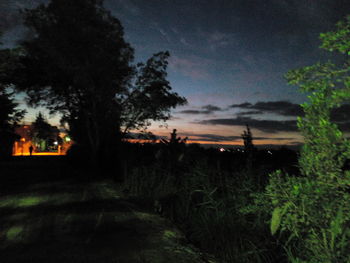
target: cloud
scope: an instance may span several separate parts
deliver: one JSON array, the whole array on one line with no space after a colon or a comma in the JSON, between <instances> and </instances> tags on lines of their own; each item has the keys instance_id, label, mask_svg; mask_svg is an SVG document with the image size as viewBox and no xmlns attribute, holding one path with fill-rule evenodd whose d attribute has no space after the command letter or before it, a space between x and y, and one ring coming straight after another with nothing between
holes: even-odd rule
<instances>
[{"instance_id":1,"label":"cloud","mask_svg":"<svg viewBox=\"0 0 350 263\"><path fill-rule=\"evenodd\" d=\"M190 141L193 140L197 140L199 139L193 139L193 137L201 138L199 140L202 141L218 142L229 141L241 141L243 140L241 136L224 136L213 134L189 134L188 136ZM279 137L275 138L261 137L254 137L253 135L253 139L254 141L271 140L278 140L276 141L290 140L294 138Z\"/></svg>"},{"instance_id":2,"label":"cloud","mask_svg":"<svg viewBox=\"0 0 350 263\"><path fill-rule=\"evenodd\" d=\"M234 104L229 107L233 108L249 108L253 105L250 103L247 102L239 104Z\"/></svg>"},{"instance_id":3,"label":"cloud","mask_svg":"<svg viewBox=\"0 0 350 263\"><path fill-rule=\"evenodd\" d=\"M214 134L207 134L185 133L181 133L181 138L183 138L187 137L188 139L188 143L201 141L200 142L220 143L235 142L242 142L242 139L243 140L241 136L226 136ZM164 135L164 136L154 134L146 133L146 134L134 132L135 133L129 133L130 140L131 139L168 139L169 137ZM257 137L253 136L253 141L262 141L267 140L272 141L270 140L279 141L289 141L294 139L295 138L278 137L274 138L264 137Z\"/></svg>"},{"instance_id":4,"label":"cloud","mask_svg":"<svg viewBox=\"0 0 350 263\"><path fill-rule=\"evenodd\" d=\"M209 104L201 107L202 110L184 110L177 113L186 114L193 114L191 115L200 114L210 114L216 111L221 111L223 110L219 107Z\"/></svg>"},{"instance_id":5,"label":"cloud","mask_svg":"<svg viewBox=\"0 0 350 263\"><path fill-rule=\"evenodd\" d=\"M230 141L233 141L242 140L242 137L240 136L224 136L213 134L190 134L189 136L188 134L189 140L211 141L214 142ZM198 137L201 139L193 139L193 137Z\"/></svg>"},{"instance_id":6,"label":"cloud","mask_svg":"<svg viewBox=\"0 0 350 263\"><path fill-rule=\"evenodd\" d=\"M336 123L341 131L345 132L349 132L350 130L350 121L346 122L340 122Z\"/></svg>"},{"instance_id":7,"label":"cloud","mask_svg":"<svg viewBox=\"0 0 350 263\"><path fill-rule=\"evenodd\" d=\"M192 115L197 114L209 114L213 112L206 110L202 111L204 110L184 110L177 113L186 114L194 114Z\"/></svg>"},{"instance_id":8,"label":"cloud","mask_svg":"<svg viewBox=\"0 0 350 263\"><path fill-rule=\"evenodd\" d=\"M302 107L298 104L295 104L288 101L270 101L268 102L258 102L254 104L248 103L248 102L240 104L234 104L229 107L234 108L239 108L244 109L255 110L255 113L250 113L253 114L261 114L265 112L271 113L275 113L284 116L301 116L303 115L303 111ZM240 115L244 115L244 113L240 113ZM259 111L260 113L256 112Z\"/></svg>"},{"instance_id":9,"label":"cloud","mask_svg":"<svg viewBox=\"0 0 350 263\"><path fill-rule=\"evenodd\" d=\"M344 123L349 122L350 118L350 104L345 104L341 106L340 107L333 110L331 116L332 121L340 123Z\"/></svg>"},{"instance_id":10,"label":"cloud","mask_svg":"<svg viewBox=\"0 0 350 263\"><path fill-rule=\"evenodd\" d=\"M296 120L264 120L252 118L246 115L261 114L265 112L278 114L284 116L296 117L297 116L305 116L301 106L287 101L276 101L274 102L259 102L252 104L247 102L239 104L234 104L229 107L232 108L238 108L250 111L237 113L237 117L233 118L212 119L196 122L197 124L210 125L240 126L248 124L252 128L254 128L264 132L272 133L281 132L293 132L298 131ZM340 129L345 132L350 131L350 104L345 104L337 108L332 111L331 118L332 122L336 123Z\"/></svg>"},{"instance_id":11,"label":"cloud","mask_svg":"<svg viewBox=\"0 0 350 263\"><path fill-rule=\"evenodd\" d=\"M341 131L350 131L350 104L344 104L337 108L333 109L333 110L331 113L331 121L336 123Z\"/></svg>"},{"instance_id":12,"label":"cloud","mask_svg":"<svg viewBox=\"0 0 350 263\"><path fill-rule=\"evenodd\" d=\"M169 120L175 121L176 120L180 120L183 119L177 116L170 116Z\"/></svg>"},{"instance_id":13,"label":"cloud","mask_svg":"<svg viewBox=\"0 0 350 263\"><path fill-rule=\"evenodd\" d=\"M209 104L204 106L203 105L202 109L205 109L212 112L215 111L222 111L222 109L220 107Z\"/></svg>"},{"instance_id":14,"label":"cloud","mask_svg":"<svg viewBox=\"0 0 350 263\"><path fill-rule=\"evenodd\" d=\"M287 101L277 101L273 102L257 102L253 107L253 109L270 112L272 112L285 116L298 116L303 115L303 111L301 106L299 104L295 104Z\"/></svg>"},{"instance_id":15,"label":"cloud","mask_svg":"<svg viewBox=\"0 0 350 263\"><path fill-rule=\"evenodd\" d=\"M298 130L296 124L296 120L279 121L275 120L261 120L255 119L248 117L238 117L234 118L218 119L213 119L205 120L197 122L197 124L208 125L214 125L237 126L243 126L247 124L251 127L261 131L270 133L283 132L293 132Z\"/></svg>"}]
</instances>

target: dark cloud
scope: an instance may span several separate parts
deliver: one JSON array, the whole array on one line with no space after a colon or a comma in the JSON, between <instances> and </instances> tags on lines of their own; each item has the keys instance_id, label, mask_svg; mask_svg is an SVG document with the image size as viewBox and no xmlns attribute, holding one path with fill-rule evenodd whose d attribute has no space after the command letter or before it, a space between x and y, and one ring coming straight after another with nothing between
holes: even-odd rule
<instances>
[{"instance_id":1,"label":"dark cloud","mask_svg":"<svg viewBox=\"0 0 350 263\"><path fill-rule=\"evenodd\" d=\"M253 137L253 140L275 140L279 141L288 140L292 140L296 138L288 138L282 137L278 137L274 138L276 137L271 138L263 137Z\"/></svg>"},{"instance_id":2,"label":"dark cloud","mask_svg":"<svg viewBox=\"0 0 350 263\"><path fill-rule=\"evenodd\" d=\"M348 122L336 122L336 123L341 131L346 132L350 132L350 121L346 121Z\"/></svg>"},{"instance_id":3,"label":"dark cloud","mask_svg":"<svg viewBox=\"0 0 350 263\"><path fill-rule=\"evenodd\" d=\"M206 109L205 110L213 112L214 111L219 111L223 110L219 107L209 104L210 105L206 105L202 107L202 109Z\"/></svg>"},{"instance_id":4,"label":"dark cloud","mask_svg":"<svg viewBox=\"0 0 350 263\"><path fill-rule=\"evenodd\" d=\"M302 108L299 104L295 104L288 101L276 101L272 102L258 102L254 104L248 103L248 102L240 104L234 104L229 107L232 108L239 108L245 110L250 110L248 111L239 113L236 115L241 116L258 114L269 113L273 113L278 114L282 116L304 116L304 112ZM350 104L345 104L333 110L331 116L332 121L344 126L350 119Z\"/></svg>"},{"instance_id":5,"label":"dark cloud","mask_svg":"<svg viewBox=\"0 0 350 263\"><path fill-rule=\"evenodd\" d=\"M209 141L214 142L233 141L241 141L243 137L239 136L222 136L214 134L190 134L186 136L190 137L189 138L189 141L194 140ZM261 137L257 137L253 136L253 140L255 141L264 140L278 140L276 141L290 140L294 138L279 137L275 138ZM198 137L201 139L193 139L193 137Z\"/></svg>"},{"instance_id":6,"label":"dark cloud","mask_svg":"<svg viewBox=\"0 0 350 263\"><path fill-rule=\"evenodd\" d=\"M253 105L251 103L245 102L246 103L238 104L234 104L229 107L233 108L249 108Z\"/></svg>"},{"instance_id":7,"label":"dark cloud","mask_svg":"<svg viewBox=\"0 0 350 263\"><path fill-rule=\"evenodd\" d=\"M177 113L186 114L194 114L192 115L197 114L209 114L213 112L207 110L201 111L203 110L184 110Z\"/></svg>"},{"instance_id":8,"label":"dark cloud","mask_svg":"<svg viewBox=\"0 0 350 263\"><path fill-rule=\"evenodd\" d=\"M275 102L258 102L254 104L249 103L235 104L229 107L234 108L249 109L250 111L238 113L236 118L214 119L205 120L198 122L199 124L210 125L242 126L247 124L251 127L268 133L298 131L296 120L286 120L282 121L278 120L261 120L245 116L247 115L262 114L263 112L274 113L284 116L304 116L301 105L291 103L287 101L277 101ZM336 123L341 130L346 132L350 131L350 104L345 104L340 107L333 110L331 116L331 120Z\"/></svg>"},{"instance_id":9,"label":"dark cloud","mask_svg":"<svg viewBox=\"0 0 350 263\"><path fill-rule=\"evenodd\" d=\"M332 121L340 123L345 123L349 121L350 121L350 104L345 104L341 106L340 107L333 110L331 116Z\"/></svg>"},{"instance_id":10,"label":"dark cloud","mask_svg":"<svg viewBox=\"0 0 350 263\"><path fill-rule=\"evenodd\" d=\"M263 112L274 113L284 116L301 116L303 115L303 111L302 107L298 104L295 104L288 101L271 101L269 102L258 102L254 104L248 103L248 102L240 104L234 104L229 107L233 108L237 108L253 110L260 111L260 114L265 113ZM244 113L240 113L240 115L244 115ZM257 112L253 114L259 114Z\"/></svg>"},{"instance_id":11,"label":"dark cloud","mask_svg":"<svg viewBox=\"0 0 350 263\"><path fill-rule=\"evenodd\" d=\"M169 120L174 120L172 121L177 120L182 120L182 118L175 116L170 116Z\"/></svg>"},{"instance_id":12,"label":"dark cloud","mask_svg":"<svg viewBox=\"0 0 350 263\"><path fill-rule=\"evenodd\" d=\"M224 136L213 134L192 134L188 136L190 140L194 140L209 141L219 141L217 142L224 141L233 141L242 140L242 137L240 136ZM193 139L193 137L198 137L201 139Z\"/></svg>"},{"instance_id":13,"label":"dark cloud","mask_svg":"<svg viewBox=\"0 0 350 263\"><path fill-rule=\"evenodd\" d=\"M198 124L209 125L214 125L237 126L241 126L248 125L253 128L266 132L270 133L283 132L298 131L297 126L295 120L282 121L272 120L263 120L253 119L249 117L236 117L238 118L217 119L213 119L205 120L198 122Z\"/></svg>"},{"instance_id":14,"label":"dark cloud","mask_svg":"<svg viewBox=\"0 0 350 263\"><path fill-rule=\"evenodd\" d=\"M333 122L338 125L339 129L346 132L350 131L350 104L344 104L339 107L332 110L331 115L331 122Z\"/></svg>"},{"instance_id":15,"label":"dark cloud","mask_svg":"<svg viewBox=\"0 0 350 263\"><path fill-rule=\"evenodd\" d=\"M186 114L194 114L192 115L201 114L210 114L216 111L221 111L223 110L219 107L209 104L201 107L202 110L184 110L177 113Z\"/></svg>"},{"instance_id":16,"label":"dark cloud","mask_svg":"<svg viewBox=\"0 0 350 263\"><path fill-rule=\"evenodd\" d=\"M299 104L295 104L288 101L277 101L273 102L258 102L251 108L258 110L270 112L272 112L285 116L298 116L303 115L303 111L301 106Z\"/></svg>"}]
</instances>

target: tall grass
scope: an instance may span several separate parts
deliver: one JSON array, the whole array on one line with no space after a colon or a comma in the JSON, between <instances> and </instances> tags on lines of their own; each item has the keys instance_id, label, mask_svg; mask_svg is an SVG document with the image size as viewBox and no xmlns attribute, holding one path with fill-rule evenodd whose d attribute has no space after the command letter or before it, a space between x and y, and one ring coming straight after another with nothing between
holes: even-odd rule
<instances>
[{"instance_id":1,"label":"tall grass","mask_svg":"<svg viewBox=\"0 0 350 263\"><path fill-rule=\"evenodd\" d=\"M129 195L138 197L150 206L154 204L159 205L156 210L172 220L181 227L192 242L206 251L214 254L224 262L285 262L282 251L282 247L278 246L276 239L271 236L268 226L269 213L253 214L245 211L251 204L253 199L252 194L265 188L255 179L263 174L256 174L257 170L248 171L244 169L234 172L221 169L220 165L210 166L206 160L198 160L190 164L185 161L181 163L172 163L169 170L169 164L164 165L164 161L158 162L151 165L134 168L125 179L124 187L128 190Z\"/></svg>"}]
</instances>

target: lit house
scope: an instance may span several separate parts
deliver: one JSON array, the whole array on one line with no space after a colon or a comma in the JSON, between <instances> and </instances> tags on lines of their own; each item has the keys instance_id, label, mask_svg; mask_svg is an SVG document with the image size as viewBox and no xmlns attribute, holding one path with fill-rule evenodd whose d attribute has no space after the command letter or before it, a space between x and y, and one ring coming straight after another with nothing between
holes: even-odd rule
<instances>
[{"instance_id":1,"label":"lit house","mask_svg":"<svg viewBox=\"0 0 350 263\"><path fill-rule=\"evenodd\" d=\"M19 135L20 139L15 141L13 145L13 155L29 155L31 146L33 150L32 153L34 155L65 155L67 151L71 146L72 142L68 135L64 132L60 132L58 128L53 126L53 128L45 139L39 138L32 125L21 125L15 129L15 133Z\"/></svg>"}]
</instances>

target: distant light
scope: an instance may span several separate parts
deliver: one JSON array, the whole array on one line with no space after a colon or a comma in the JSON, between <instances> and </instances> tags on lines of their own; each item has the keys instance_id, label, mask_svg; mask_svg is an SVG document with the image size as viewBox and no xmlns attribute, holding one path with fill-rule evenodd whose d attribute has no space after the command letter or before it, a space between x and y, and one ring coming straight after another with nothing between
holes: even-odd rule
<instances>
[{"instance_id":1,"label":"distant light","mask_svg":"<svg viewBox=\"0 0 350 263\"><path fill-rule=\"evenodd\" d=\"M226 150L224 148L220 148L219 150L220 152L224 152Z\"/></svg>"},{"instance_id":2,"label":"distant light","mask_svg":"<svg viewBox=\"0 0 350 263\"><path fill-rule=\"evenodd\" d=\"M25 138L21 138L21 141L24 142L27 140Z\"/></svg>"},{"instance_id":3,"label":"distant light","mask_svg":"<svg viewBox=\"0 0 350 263\"><path fill-rule=\"evenodd\" d=\"M268 153L272 155L272 153L269 149L268 152Z\"/></svg>"},{"instance_id":4,"label":"distant light","mask_svg":"<svg viewBox=\"0 0 350 263\"><path fill-rule=\"evenodd\" d=\"M54 145L57 145L59 143L56 141L55 140Z\"/></svg>"},{"instance_id":5,"label":"distant light","mask_svg":"<svg viewBox=\"0 0 350 263\"><path fill-rule=\"evenodd\" d=\"M70 137L66 136L65 139L66 142L70 142L71 141Z\"/></svg>"}]
</instances>

